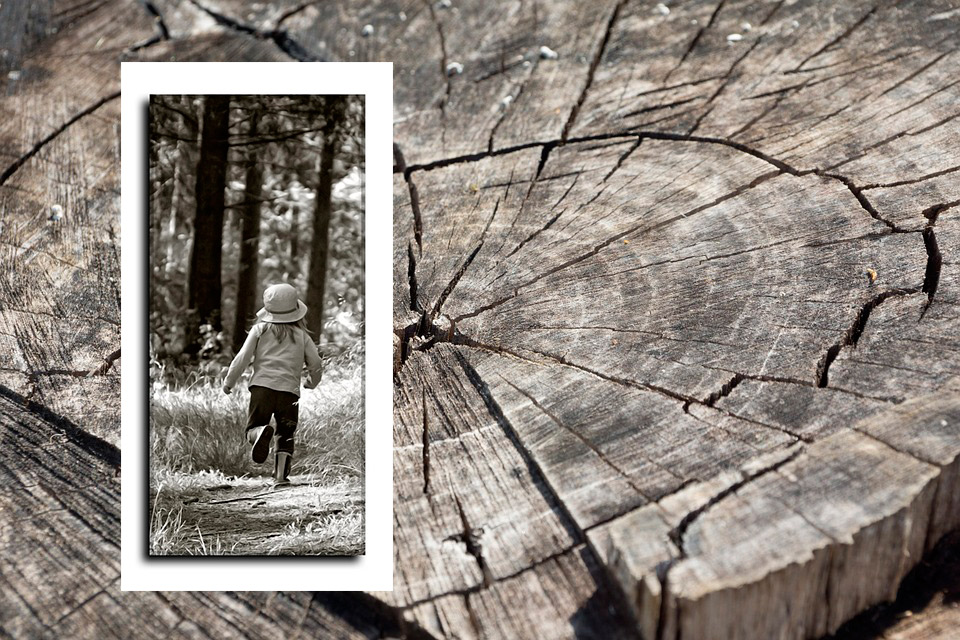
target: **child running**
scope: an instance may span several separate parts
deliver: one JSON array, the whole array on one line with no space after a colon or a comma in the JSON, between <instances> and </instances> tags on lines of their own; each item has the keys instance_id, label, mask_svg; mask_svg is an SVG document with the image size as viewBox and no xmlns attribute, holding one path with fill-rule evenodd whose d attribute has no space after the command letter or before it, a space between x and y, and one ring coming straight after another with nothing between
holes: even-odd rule
<instances>
[{"instance_id":1,"label":"child running","mask_svg":"<svg viewBox=\"0 0 960 640\"><path fill-rule=\"evenodd\" d=\"M249 383L250 400L245 439L252 445L252 459L259 464L267 459L274 430L270 424L271 416L276 418L276 434L274 482L279 485L287 484L294 451L294 433L297 427L301 376L305 363L307 368L306 389L313 389L319 384L322 374L322 365L317 347L307 333L303 319L307 312L307 307L298 297L296 290L289 284L276 284L267 288L263 295L264 307L257 312L258 321L251 329L242 347L230 365L223 386L223 393L230 394L244 370L253 361L254 371Z\"/></svg>"}]
</instances>

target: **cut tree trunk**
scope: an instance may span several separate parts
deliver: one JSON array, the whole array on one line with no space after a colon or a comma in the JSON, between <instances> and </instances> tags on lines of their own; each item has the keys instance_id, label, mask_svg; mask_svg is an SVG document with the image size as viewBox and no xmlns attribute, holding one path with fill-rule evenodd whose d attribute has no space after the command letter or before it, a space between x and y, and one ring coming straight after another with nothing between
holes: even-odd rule
<instances>
[{"instance_id":1,"label":"cut tree trunk","mask_svg":"<svg viewBox=\"0 0 960 640\"><path fill-rule=\"evenodd\" d=\"M131 623L140 635L334 635L431 637L818 637L868 612L860 637L948 637L957 619L950 583L918 601L910 569L948 565L960 520L960 128L956 5L946 0L833 4L768 0L668 3L669 12L642 1L523 3L379 1L245 3L238 0L153 1L148 10L109 1L58 5L48 19L59 29L30 46L30 63L0 101L2 255L12 275L0 280L2 423L15 442L0 457L14 487L0 502L18 524L2 530L2 628L20 638L50 632L92 637ZM119 492L108 480L119 464L119 386L116 371L117 325L118 163L115 136L119 58L192 60L391 60L395 62L394 289L394 502L395 584L392 593L330 595L132 594L117 591ZM886 618L870 608L894 598L903 617ZM62 223L46 222L45 207L64 205Z\"/></svg>"}]
</instances>

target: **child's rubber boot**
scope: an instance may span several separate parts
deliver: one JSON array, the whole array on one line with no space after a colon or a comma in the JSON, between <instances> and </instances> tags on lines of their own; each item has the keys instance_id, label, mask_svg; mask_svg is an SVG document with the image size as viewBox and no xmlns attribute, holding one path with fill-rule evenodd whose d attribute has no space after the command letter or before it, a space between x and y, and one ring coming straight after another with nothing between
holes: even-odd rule
<instances>
[{"instance_id":1,"label":"child's rubber boot","mask_svg":"<svg viewBox=\"0 0 960 640\"><path fill-rule=\"evenodd\" d=\"M275 458L274 484L278 486L281 485L287 485L291 483L288 478L292 462L292 454L287 452L277 452Z\"/></svg>"},{"instance_id":2,"label":"child's rubber boot","mask_svg":"<svg viewBox=\"0 0 960 640\"><path fill-rule=\"evenodd\" d=\"M252 454L252 458L255 463L263 463L267 458L269 453L270 445L274 432L274 428L269 424L264 426L252 429L247 432L248 441L253 445Z\"/></svg>"}]
</instances>

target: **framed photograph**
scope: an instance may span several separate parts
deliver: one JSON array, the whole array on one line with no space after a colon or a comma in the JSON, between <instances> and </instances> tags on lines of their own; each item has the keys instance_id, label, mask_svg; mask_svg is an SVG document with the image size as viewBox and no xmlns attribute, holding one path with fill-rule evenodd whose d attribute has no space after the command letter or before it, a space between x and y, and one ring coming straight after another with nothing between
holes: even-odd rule
<instances>
[{"instance_id":1,"label":"framed photograph","mask_svg":"<svg viewBox=\"0 0 960 640\"><path fill-rule=\"evenodd\" d=\"M392 589L391 255L392 65L388 63L122 63L122 257L122 424L121 587L125 590L386 590Z\"/></svg>"}]
</instances>

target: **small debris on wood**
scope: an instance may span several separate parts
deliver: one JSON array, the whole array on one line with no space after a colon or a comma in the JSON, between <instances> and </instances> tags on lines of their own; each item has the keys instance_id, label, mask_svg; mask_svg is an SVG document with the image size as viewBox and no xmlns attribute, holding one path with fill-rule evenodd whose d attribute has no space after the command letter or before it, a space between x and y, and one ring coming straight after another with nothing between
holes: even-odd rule
<instances>
[{"instance_id":1,"label":"small debris on wood","mask_svg":"<svg viewBox=\"0 0 960 640\"><path fill-rule=\"evenodd\" d=\"M49 221L58 222L62 220L63 216L63 208L60 204L56 204L51 206L51 214L48 219Z\"/></svg>"},{"instance_id":2,"label":"small debris on wood","mask_svg":"<svg viewBox=\"0 0 960 640\"><path fill-rule=\"evenodd\" d=\"M509 107L512 102L513 98L513 96L511 95L507 95L501 100L500 105L502 109L505 109Z\"/></svg>"},{"instance_id":3,"label":"small debris on wood","mask_svg":"<svg viewBox=\"0 0 960 640\"><path fill-rule=\"evenodd\" d=\"M737 33L732 33L734 34L730 34L726 37L727 41L731 43L740 41L744 38L741 34Z\"/></svg>"},{"instance_id":4,"label":"small debris on wood","mask_svg":"<svg viewBox=\"0 0 960 640\"><path fill-rule=\"evenodd\" d=\"M670 10L669 7L662 3L658 3L655 8L655 10L662 15L665 16L670 14Z\"/></svg>"},{"instance_id":5,"label":"small debris on wood","mask_svg":"<svg viewBox=\"0 0 960 640\"><path fill-rule=\"evenodd\" d=\"M372 24L367 24L361 29L361 34L363 37L367 37L371 36L374 32L374 28Z\"/></svg>"},{"instance_id":6,"label":"small debris on wood","mask_svg":"<svg viewBox=\"0 0 960 640\"><path fill-rule=\"evenodd\" d=\"M435 4L436 9L446 9L451 8L452 4L451 0L438 0Z\"/></svg>"},{"instance_id":7,"label":"small debris on wood","mask_svg":"<svg viewBox=\"0 0 960 640\"><path fill-rule=\"evenodd\" d=\"M752 24L749 22L744 22L740 24L741 31L746 32L748 32L752 30Z\"/></svg>"},{"instance_id":8,"label":"small debris on wood","mask_svg":"<svg viewBox=\"0 0 960 640\"><path fill-rule=\"evenodd\" d=\"M539 48L539 54L541 59L558 59L558 53L550 48L544 45Z\"/></svg>"},{"instance_id":9,"label":"small debris on wood","mask_svg":"<svg viewBox=\"0 0 960 640\"><path fill-rule=\"evenodd\" d=\"M447 64L446 69L446 73L448 77L461 74L464 68L463 64L454 61Z\"/></svg>"},{"instance_id":10,"label":"small debris on wood","mask_svg":"<svg viewBox=\"0 0 960 640\"><path fill-rule=\"evenodd\" d=\"M876 282L877 276L877 271L871 268L867 268L866 271L869 281L871 285Z\"/></svg>"}]
</instances>

